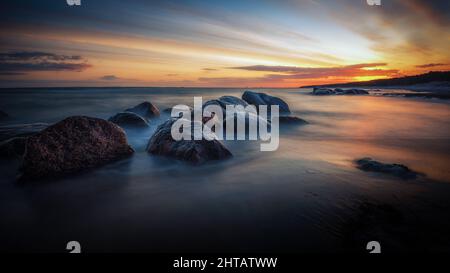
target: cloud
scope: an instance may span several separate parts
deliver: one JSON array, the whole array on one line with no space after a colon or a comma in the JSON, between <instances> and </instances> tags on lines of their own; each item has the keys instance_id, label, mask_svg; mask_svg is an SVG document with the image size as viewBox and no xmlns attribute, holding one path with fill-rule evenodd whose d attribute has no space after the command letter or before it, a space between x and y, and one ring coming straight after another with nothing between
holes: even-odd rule
<instances>
[{"instance_id":1,"label":"cloud","mask_svg":"<svg viewBox=\"0 0 450 273\"><path fill-rule=\"evenodd\" d=\"M201 82L217 85L226 86L231 84L238 86L259 85L263 86L269 84L273 86L282 86L286 81L299 83L304 80L311 81L322 81L342 82L353 81L355 77L380 76L394 77L400 75L399 71L395 69L379 69L378 67L386 66L386 63L364 63L351 65L335 67L322 67L316 68L308 67L286 66L277 66L257 65L251 66L229 67L229 69L237 69L249 71L268 72L272 72L258 77L202 77L198 79Z\"/></svg>"},{"instance_id":2,"label":"cloud","mask_svg":"<svg viewBox=\"0 0 450 273\"><path fill-rule=\"evenodd\" d=\"M119 80L119 77L118 77L114 75L106 75L100 78L102 80L112 81Z\"/></svg>"},{"instance_id":3,"label":"cloud","mask_svg":"<svg viewBox=\"0 0 450 273\"><path fill-rule=\"evenodd\" d=\"M386 69L366 69L388 65L385 63L362 63L364 64L359 64L335 67L322 67L316 68L308 67L286 66L271 66L261 65L249 66L231 67L231 69L237 69L251 71L269 72L284 73L282 74L269 74L264 76L265 78L278 79L312 79L317 78L345 76L345 77L368 76L393 76L398 74L398 70Z\"/></svg>"},{"instance_id":4,"label":"cloud","mask_svg":"<svg viewBox=\"0 0 450 273\"><path fill-rule=\"evenodd\" d=\"M218 69L210 68L204 68L201 70L206 71L218 71Z\"/></svg>"},{"instance_id":5,"label":"cloud","mask_svg":"<svg viewBox=\"0 0 450 273\"><path fill-rule=\"evenodd\" d=\"M444 63L430 63L428 64L416 65L417 68L430 68L435 67L448 65Z\"/></svg>"},{"instance_id":6,"label":"cloud","mask_svg":"<svg viewBox=\"0 0 450 273\"><path fill-rule=\"evenodd\" d=\"M9 72L5 71L5 72L0 71L0 76L15 76L20 75L24 75L27 73L17 72Z\"/></svg>"},{"instance_id":7,"label":"cloud","mask_svg":"<svg viewBox=\"0 0 450 273\"><path fill-rule=\"evenodd\" d=\"M0 61L28 61L32 60L41 61L45 60L46 61L57 61L78 60L82 60L82 56L72 55L59 55L51 53L35 51L23 51L19 52L0 53Z\"/></svg>"},{"instance_id":8,"label":"cloud","mask_svg":"<svg viewBox=\"0 0 450 273\"><path fill-rule=\"evenodd\" d=\"M26 74L27 72L40 71L69 71L80 72L93 66L80 56L76 55L60 55L51 53L34 51L20 51L16 52L0 53L0 73L3 75L15 75Z\"/></svg>"}]
</instances>

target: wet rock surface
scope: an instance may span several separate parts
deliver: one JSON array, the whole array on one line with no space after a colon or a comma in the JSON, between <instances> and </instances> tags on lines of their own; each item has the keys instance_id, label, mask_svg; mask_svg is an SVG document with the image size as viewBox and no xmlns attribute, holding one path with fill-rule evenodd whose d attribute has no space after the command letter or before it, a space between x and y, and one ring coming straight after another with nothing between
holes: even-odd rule
<instances>
[{"instance_id":1,"label":"wet rock surface","mask_svg":"<svg viewBox=\"0 0 450 273\"><path fill-rule=\"evenodd\" d=\"M334 88L336 89L329 88L315 87L311 93L313 95L323 96L326 95L364 95L369 94L369 92L363 89L351 88L353 89L348 89Z\"/></svg>"},{"instance_id":2,"label":"wet rock surface","mask_svg":"<svg viewBox=\"0 0 450 273\"><path fill-rule=\"evenodd\" d=\"M217 105L221 107L224 114L226 113L226 106L229 105L235 106L238 105L245 107L249 106L247 105L249 104L245 101L237 97L231 96L223 96L217 99L206 101L203 105L203 109L204 108L209 105Z\"/></svg>"},{"instance_id":3,"label":"wet rock surface","mask_svg":"<svg viewBox=\"0 0 450 273\"><path fill-rule=\"evenodd\" d=\"M204 139L200 140L185 140L175 141L172 137L171 132L171 128L176 119L170 119L159 126L154 134L149 141L147 148L148 153L155 155L159 155L166 156L189 162L195 165L203 164L203 163L214 160L222 160L232 156L231 152L226 148L217 140L208 140Z\"/></svg>"},{"instance_id":4,"label":"wet rock surface","mask_svg":"<svg viewBox=\"0 0 450 273\"><path fill-rule=\"evenodd\" d=\"M81 116L74 116L65 119L47 128L41 132L28 138L22 164L20 170L22 175L21 179L27 180L48 177L55 177L96 167L112 161L124 158L131 155L134 151L128 144L125 132L121 128L114 124L105 120L96 118Z\"/></svg>"},{"instance_id":5,"label":"wet rock surface","mask_svg":"<svg viewBox=\"0 0 450 273\"><path fill-rule=\"evenodd\" d=\"M109 121L114 123L122 127L129 128L145 128L149 126L148 122L142 117L139 115L135 113L131 112L120 112L113 116L108 119Z\"/></svg>"},{"instance_id":6,"label":"wet rock surface","mask_svg":"<svg viewBox=\"0 0 450 273\"><path fill-rule=\"evenodd\" d=\"M149 119L154 117L158 117L160 116L160 112L158 108L150 102L146 101L132 108L126 109L125 112L131 112L136 114L146 119Z\"/></svg>"},{"instance_id":7,"label":"wet rock surface","mask_svg":"<svg viewBox=\"0 0 450 273\"><path fill-rule=\"evenodd\" d=\"M285 101L280 98L273 96L268 95L264 93L259 93L251 91L245 91L243 95L242 94L242 99L248 103L256 106L258 111L258 106L263 105L267 105L268 107L268 111L270 111L270 106L273 105L278 105L279 107L279 113L282 114L290 114L291 112L288 105Z\"/></svg>"},{"instance_id":8,"label":"wet rock surface","mask_svg":"<svg viewBox=\"0 0 450 273\"><path fill-rule=\"evenodd\" d=\"M410 169L406 166L401 164L388 164L377 161L370 158L363 158L355 161L358 168L364 171L384 173L388 174L404 179L414 179L421 175L420 174Z\"/></svg>"}]
</instances>

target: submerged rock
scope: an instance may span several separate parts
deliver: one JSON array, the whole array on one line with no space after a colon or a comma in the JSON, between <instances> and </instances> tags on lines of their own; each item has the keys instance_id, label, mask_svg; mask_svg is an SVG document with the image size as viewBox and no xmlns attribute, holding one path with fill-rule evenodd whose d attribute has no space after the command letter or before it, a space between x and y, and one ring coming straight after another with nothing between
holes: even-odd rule
<instances>
[{"instance_id":1,"label":"submerged rock","mask_svg":"<svg viewBox=\"0 0 450 273\"><path fill-rule=\"evenodd\" d=\"M297 124L295 125L307 124L308 122L300 118L293 116L280 116L279 119L279 123L282 124Z\"/></svg>"},{"instance_id":2,"label":"submerged rock","mask_svg":"<svg viewBox=\"0 0 450 273\"><path fill-rule=\"evenodd\" d=\"M153 117L157 117L160 116L160 112L158 108L151 103L147 101L144 102L132 108L126 109L125 112L131 112L136 114L146 119L149 119Z\"/></svg>"},{"instance_id":3,"label":"submerged rock","mask_svg":"<svg viewBox=\"0 0 450 273\"><path fill-rule=\"evenodd\" d=\"M358 168L364 171L378 172L390 174L404 179L413 179L417 178L420 174L411 170L406 166L399 164L388 164L379 162L374 160L370 158L363 158L355 161Z\"/></svg>"},{"instance_id":4,"label":"submerged rock","mask_svg":"<svg viewBox=\"0 0 450 273\"><path fill-rule=\"evenodd\" d=\"M258 111L258 106L263 105L267 105L268 107L268 111L270 111L270 105L278 105L279 107L279 113L282 114L290 114L290 110L288 104L280 98L273 96L268 95L264 93L259 93L251 91L245 91L243 95L242 94L242 99L248 103L256 106Z\"/></svg>"},{"instance_id":5,"label":"submerged rock","mask_svg":"<svg viewBox=\"0 0 450 273\"><path fill-rule=\"evenodd\" d=\"M314 88L312 94L315 95L331 95L335 94L334 90L333 89L325 88Z\"/></svg>"},{"instance_id":6,"label":"submerged rock","mask_svg":"<svg viewBox=\"0 0 450 273\"><path fill-rule=\"evenodd\" d=\"M333 89L329 88L316 87L312 90L314 91L310 94L317 95L360 95L369 94L369 92L363 89L355 89L357 88L349 89L345 89L337 88Z\"/></svg>"},{"instance_id":7,"label":"submerged rock","mask_svg":"<svg viewBox=\"0 0 450 273\"><path fill-rule=\"evenodd\" d=\"M114 123L122 127L131 127L144 128L149 126L148 122L138 114L131 112L120 112L113 116L108 119L109 121Z\"/></svg>"},{"instance_id":8,"label":"submerged rock","mask_svg":"<svg viewBox=\"0 0 450 273\"><path fill-rule=\"evenodd\" d=\"M135 151L128 145L125 133L120 127L112 123L102 119L80 116L74 116L65 119L51 126L39 133L28 138L21 168L22 175L21 179L35 179L47 177L54 177L76 172L106 164L106 163L126 157L130 155Z\"/></svg>"},{"instance_id":9,"label":"submerged rock","mask_svg":"<svg viewBox=\"0 0 450 273\"><path fill-rule=\"evenodd\" d=\"M184 140L176 141L172 138L171 131L172 124L177 120L175 119L169 119L158 127L155 133L149 141L147 148L148 153L155 155L160 155L172 157L198 165L212 160L220 160L228 158L232 156L231 152L224 147L218 140L208 140L204 139L200 140Z\"/></svg>"},{"instance_id":10,"label":"submerged rock","mask_svg":"<svg viewBox=\"0 0 450 273\"><path fill-rule=\"evenodd\" d=\"M344 90L344 94L347 95L362 95L369 94L369 92L363 89L347 89L349 90Z\"/></svg>"},{"instance_id":11,"label":"submerged rock","mask_svg":"<svg viewBox=\"0 0 450 273\"><path fill-rule=\"evenodd\" d=\"M49 124L45 123L34 123L32 124L23 124L15 125L1 126L0 129L0 141L6 140L9 139L16 137L22 137L31 136L43 130L49 126Z\"/></svg>"},{"instance_id":12,"label":"submerged rock","mask_svg":"<svg viewBox=\"0 0 450 273\"><path fill-rule=\"evenodd\" d=\"M0 157L5 158L7 158L22 157L25 151L25 149L27 137L15 137L10 139L0 142Z\"/></svg>"}]
</instances>

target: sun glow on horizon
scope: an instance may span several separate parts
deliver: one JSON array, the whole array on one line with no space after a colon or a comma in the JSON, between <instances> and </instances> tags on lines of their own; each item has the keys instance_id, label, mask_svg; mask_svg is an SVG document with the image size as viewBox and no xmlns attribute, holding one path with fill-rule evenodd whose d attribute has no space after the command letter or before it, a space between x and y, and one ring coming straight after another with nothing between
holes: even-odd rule
<instances>
[{"instance_id":1,"label":"sun glow on horizon","mask_svg":"<svg viewBox=\"0 0 450 273\"><path fill-rule=\"evenodd\" d=\"M109 1L106 10L103 1L90 2L79 8L68 8L63 2L43 1L38 9L27 9L30 14L24 15L25 4L11 4L1 13L6 23L0 27L0 35L3 41L0 47L0 86L166 86L241 87L289 87L381 79L422 73L438 69L450 69L450 59L448 45L449 24L445 24L447 18L440 15L441 10L428 3L405 5L404 0L396 0L377 8L347 0L337 3L322 0L314 1L300 1L295 4L288 4L281 2L260 1L244 5L237 1L206 3L196 0L169 5L163 2L145 3L130 1L124 6L115 1ZM401 14L403 21L392 15L392 9Z\"/></svg>"}]
</instances>

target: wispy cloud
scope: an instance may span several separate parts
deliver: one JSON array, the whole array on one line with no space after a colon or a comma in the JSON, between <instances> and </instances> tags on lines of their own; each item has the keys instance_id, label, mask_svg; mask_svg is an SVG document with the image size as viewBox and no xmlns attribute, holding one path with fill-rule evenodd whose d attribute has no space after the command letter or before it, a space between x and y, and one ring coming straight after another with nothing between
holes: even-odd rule
<instances>
[{"instance_id":1,"label":"wispy cloud","mask_svg":"<svg viewBox=\"0 0 450 273\"><path fill-rule=\"evenodd\" d=\"M323 81L329 79L333 79L334 82L352 81L356 77L391 77L400 76L399 70L393 69L381 69L377 67L381 67L387 66L386 63L364 63L358 64L335 67L323 67L319 68L290 66L277 66L257 65L251 66L229 67L229 69L235 69L260 72L272 72L258 77L202 77L198 79L199 81L211 84L224 86L232 84L237 85L243 85L247 86L252 85L261 85L261 86L269 84L276 86L283 85L284 81L296 82L300 84L305 80L319 80Z\"/></svg>"},{"instance_id":2,"label":"wispy cloud","mask_svg":"<svg viewBox=\"0 0 450 273\"><path fill-rule=\"evenodd\" d=\"M417 68L432 68L434 67L445 66L449 64L441 63L430 63L428 64L416 65Z\"/></svg>"},{"instance_id":3,"label":"wispy cloud","mask_svg":"<svg viewBox=\"0 0 450 273\"><path fill-rule=\"evenodd\" d=\"M289 66L273 66L259 65L251 66L231 67L231 69L237 69L251 71L274 72L281 73L283 74L268 74L264 76L265 78L276 79L308 79L332 77L347 77L370 76L393 76L397 75L399 71L394 69L373 69L376 67L386 66L386 63L366 63L362 64L359 64L335 67L322 67L318 68Z\"/></svg>"},{"instance_id":4,"label":"wispy cloud","mask_svg":"<svg viewBox=\"0 0 450 273\"><path fill-rule=\"evenodd\" d=\"M21 51L19 52L14 52L0 53L0 73L3 75L15 75L26 74L27 72L38 71L69 71L80 72L88 68L92 67L92 65L88 64L86 60L80 56L76 55L60 55L46 52L30 51Z\"/></svg>"}]
</instances>

